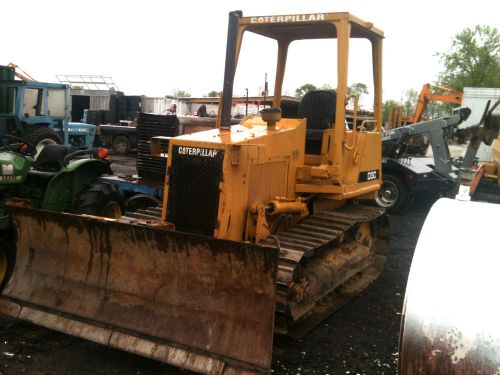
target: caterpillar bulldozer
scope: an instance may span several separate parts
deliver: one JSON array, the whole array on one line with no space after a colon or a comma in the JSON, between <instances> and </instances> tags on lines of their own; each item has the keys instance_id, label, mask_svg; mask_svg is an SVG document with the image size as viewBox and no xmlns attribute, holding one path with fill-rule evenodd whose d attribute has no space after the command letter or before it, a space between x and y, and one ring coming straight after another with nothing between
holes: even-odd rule
<instances>
[{"instance_id":1,"label":"caterpillar bulldozer","mask_svg":"<svg viewBox=\"0 0 500 375\"><path fill-rule=\"evenodd\" d=\"M380 274L385 260L388 234L387 218L383 209L362 203L373 200L381 184L382 67L382 31L348 13L330 13L251 17L243 17L240 11L230 12L223 91L218 128L170 139L163 207L149 212L161 216L159 220L144 220L127 216L117 219L43 211L13 203L7 206L17 232L15 268L0 296L0 313L204 374L262 374L270 371L274 332L296 336L304 333L367 286ZM261 117L247 117L239 124L231 126L231 102L237 62L244 33L255 33L277 40L278 51L273 108L263 109ZM310 39L336 39L337 91L312 92L304 97L299 109L299 118L282 118L279 107L288 49L292 41ZM348 128L345 118L347 97L349 41L353 38L363 38L371 42L370 54L373 62L374 96L374 120L357 123L355 107L353 124Z\"/></svg>"}]
</instances>

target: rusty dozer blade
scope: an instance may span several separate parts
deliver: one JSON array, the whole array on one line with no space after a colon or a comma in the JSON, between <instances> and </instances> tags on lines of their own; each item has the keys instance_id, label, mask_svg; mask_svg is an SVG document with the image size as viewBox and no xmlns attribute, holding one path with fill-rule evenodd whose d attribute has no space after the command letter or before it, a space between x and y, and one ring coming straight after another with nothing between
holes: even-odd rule
<instances>
[{"instance_id":1,"label":"rusty dozer blade","mask_svg":"<svg viewBox=\"0 0 500 375\"><path fill-rule=\"evenodd\" d=\"M0 298L0 312L36 324L205 374L253 374L268 373L271 364L276 276L278 264L278 251L258 246L95 218L9 206L17 232L17 251L14 271Z\"/></svg>"}]
</instances>

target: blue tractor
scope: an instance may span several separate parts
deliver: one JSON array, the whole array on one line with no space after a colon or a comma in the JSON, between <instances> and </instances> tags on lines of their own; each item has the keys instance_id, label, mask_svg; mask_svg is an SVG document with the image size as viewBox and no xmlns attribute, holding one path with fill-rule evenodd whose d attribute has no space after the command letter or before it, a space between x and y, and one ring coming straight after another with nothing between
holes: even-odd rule
<instances>
[{"instance_id":1,"label":"blue tractor","mask_svg":"<svg viewBox=\"0 0 500 375\"><path fill-rule=\"evenodd\" d=\"M30 81L16 81L3 74L1 78L8 78L0 80L0 136L11 135L24 138L35 146L38 154L46 144L61 144L70 145L75 149L83 149L93 147L96 130L95 125L69 122L70 116L70 90L68 85Z\"/></svg>"}]
</instances>

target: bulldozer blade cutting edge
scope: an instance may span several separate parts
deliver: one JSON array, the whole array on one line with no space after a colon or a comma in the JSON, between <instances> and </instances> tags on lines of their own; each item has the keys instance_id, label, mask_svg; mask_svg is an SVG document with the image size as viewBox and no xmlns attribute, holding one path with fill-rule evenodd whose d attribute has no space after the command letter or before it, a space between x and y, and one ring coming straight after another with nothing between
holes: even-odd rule
<instances>
[{"instance_id":1,"label":"bulldozer blade cutting edge","mask_svg":"<svg viewBox=\"0 0 500 375\"><path fill-rule=\"evenodd\" d=\"M39 325L161 361L204 374L259 374L268 372L271 365L276 277L278 265L278 251L260 246L230 241L95 218L43 211L15 206L9 206L17 232L16 262L13 273L0 298L0 312Z\"/></svg>"}]
</instances>

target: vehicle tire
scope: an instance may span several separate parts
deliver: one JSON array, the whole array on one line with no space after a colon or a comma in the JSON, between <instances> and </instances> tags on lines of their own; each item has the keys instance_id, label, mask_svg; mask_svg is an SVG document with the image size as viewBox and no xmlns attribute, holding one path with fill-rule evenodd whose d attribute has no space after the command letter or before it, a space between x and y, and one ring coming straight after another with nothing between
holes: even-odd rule
<instances>
[{"instance_id":1,"label":"vehicle tire","mask_svg":"<svg viewBox=\"0 0 500 375\"><path fill-rule=\"evenodd\" d=\"M126 212L132 212L136 211L140 209L146 209L152 207L157 207L161 205L161 201L154 197L144 194L136 194L125 201Z\"/></svg>"},{"instance_id":2,"label":"vehicle tire","mask_svg":"<svg viewBox=\"0 0 500 375\"><path fill-rule=\"evenodd\" d=\"M130 143L127 137L125 136L115 136L113 140L112 147L114 151L120 154L127 154L130 150Z\"/></svg>"},{"instance_id":3,"label":"vehicle tire","mask_svg":"<svg viewBox=\"0 0 500 375\"><path fill-rule=\"evenodd\" d=\"M124 198L119 188L112 184L104 182L95 182L86 189L79 193L76 198L71 213L84 214L100 216L118 219L125 211Z\"/></svg>"},{"instance_id":4,"label":"vehicle tire","mask_svg":"<svg viewBox=\"0 0 500 375\"><path fill-rule=\"evenodd\" d=\"M52 144L63 144L63 140L59 136L52 128L44 127L37 127L33 130L27 132L24 138L35 146L37 150L37 152L34 157L35 161L38 156L45 145Z\"/></svg>"},{"instance_id":5,"label":"vehicle tire","mask_svg":"<svg viewBox=\"0 0 500 375\"><path fill-rule=\"evenodd\" d=\"M383 177L382 185L376 196L375 201L378 206L386 209L390 213L399 213L408 208L409 194L407 187L404 184L398 177L386 174Z\"/></svg>"}]
</instances>

